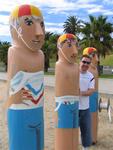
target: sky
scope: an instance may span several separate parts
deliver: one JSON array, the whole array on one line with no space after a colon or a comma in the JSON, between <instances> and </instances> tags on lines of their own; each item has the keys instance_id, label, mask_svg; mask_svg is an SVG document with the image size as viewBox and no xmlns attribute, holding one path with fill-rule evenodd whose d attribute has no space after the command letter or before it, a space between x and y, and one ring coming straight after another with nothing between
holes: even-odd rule
<instances>
[{"instance_id":1,"label":"sky","mask_svg":"<svg viewBox=\"0 0 113 150\"><path fill-rule=\"evenodd\" d=\"M88 16L91 15L96 16L103 15L108 17L108 21L112 22L113 24L113 0L0 0L0 41L6 41L11 42L11 37L9 29L9 16L14 7L18 5L25 4L31 4L36 6L40 8L42 12L44 19L46 32L47 31L55 33L59 33L62 34L63 32L63 25L69 16L76 16L77 18L87 22L89 18Z\"/></svg>"}]
</instances>

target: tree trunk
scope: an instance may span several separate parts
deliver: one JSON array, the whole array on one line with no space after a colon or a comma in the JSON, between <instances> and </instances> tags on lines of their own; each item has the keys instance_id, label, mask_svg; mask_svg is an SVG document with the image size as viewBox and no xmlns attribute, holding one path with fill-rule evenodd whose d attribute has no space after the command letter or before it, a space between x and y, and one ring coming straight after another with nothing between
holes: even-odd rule
<instances>
[{"instance_id":1,"label":"tree trunk","mask_svg":"<svg viewBox=\"0 0 113 150\"><path fill-rule=\"evenodd\" d=\"M45 54L45 62L44 71L47 72L48 72L48 69L50 65L49 60L49 55Z\"/></svg>"}]
</instances>

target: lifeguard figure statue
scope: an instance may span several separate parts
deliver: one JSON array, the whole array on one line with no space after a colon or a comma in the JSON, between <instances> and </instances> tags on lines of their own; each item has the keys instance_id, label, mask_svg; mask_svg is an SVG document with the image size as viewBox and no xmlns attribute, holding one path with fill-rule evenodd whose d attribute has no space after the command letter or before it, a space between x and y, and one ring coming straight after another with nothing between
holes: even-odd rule
<instances>
[{"instance_id":1,"label":"lifeguard figure statue","mask_svg":"<svg viewBox=\"0 0 113 150\"><path fill-rule=\"evenodd\" d=\"M55 92L56 110L55 108L56 114L56 122L55 127L56 125L55 132L55 150L78 150L78 130L79 126L78 123L78 112L79 92L79 65L75 62L77 59L78 50L77 49L77 37L72 34L65 34L60 36L57 43L58 49L58 61L56 62L55 73L56 80L55 85Z\"/></svg>"},{"instance_id":2,"label":"lifeguard figure statue","mask_svg":"<svg viewBox=\"0 0 113 150\"><path fill-rule=\"evenodd\" d=\"M8 51L8 70L9 92L9 97L5 105L8 107L8 118L9 140L9 150L44 150L44 131L43 108L43 102L44 86L43 81L44 83L44 56L42 51L40 50L44 42L45 34L44 24L43 17L41 11L37 7L30 5L22 5L15 8L12 12L10 16L10 28L12 39L12 45Z\"/></svg>"}]
</instances>

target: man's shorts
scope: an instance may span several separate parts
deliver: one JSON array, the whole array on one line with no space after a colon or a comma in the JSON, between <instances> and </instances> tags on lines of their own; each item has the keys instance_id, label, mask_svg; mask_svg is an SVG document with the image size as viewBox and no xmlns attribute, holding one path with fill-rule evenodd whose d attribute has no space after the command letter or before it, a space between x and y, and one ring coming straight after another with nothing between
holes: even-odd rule
<instances>
[{"instance_id":1,"label":"man's shorts","mask_svg":"<svg viewBox=\"0 0 113 150\"><path fill-rule=\"evenodd\" d=\"M44 150L44 129L43 112L43 107L40 107L32 109L16 110L12 109L8 109L8 120L9 138L9 150Z\"/></svg>"},{"instance_id":2,"label":"man's shorts","mask_svg":"<svg viewBox=\"0 0 113 150\"><path fill-rule=\"evenodd\" d=\"M98 110L98 92L94 92L90 97L90 112L97 112Z\"/></svg>"},{"instance_id":3,"label":"man's shorts","mask_svg":"<svg viewBox=\"0 0 113 150\"><path fill-rule=\"evenodd\" d=\"M56 125L56 128L77 128L79 127L78 114L79 101L75 101L71 102L73 101L67 101L67 99L64 103L63 101L57 111L58 117L58 121ZM56 108L59 104L58 101L57 103L56 101Z\"/></svg>"}]
</instances>

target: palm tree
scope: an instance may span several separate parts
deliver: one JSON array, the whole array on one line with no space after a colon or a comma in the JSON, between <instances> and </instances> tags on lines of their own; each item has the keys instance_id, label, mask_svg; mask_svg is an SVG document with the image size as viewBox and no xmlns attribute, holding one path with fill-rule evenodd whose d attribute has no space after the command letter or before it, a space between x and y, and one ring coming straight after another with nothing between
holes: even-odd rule
<instances>
[{"instance_id":1,"label":"palm tree","mask_svg":"<svg viewBox=\"0 0 113 150\"><path fill-rule=\"evenodd\" d=\"M45 37L45 42L42 48L43 51L45 56L45 72L47 72L49 67L50 67L50 59L51 55L56 54L57 47L56 46L58 35L56 34L54 34L50 32L46 32Z\"/></svg>"},{"instance_id":2,"label":"palm tree","mask_svg":"<svg viewBox=\"0 0 113 150\"><path fill-rule=\"evenodd\" d=\"M96 17L90 15L89 17L90 21L91 22L86 22L86 23L84 22L85 25L83 29L82 30L83 36L84 34L82 41L82 43L83 47L92 46L96 48L97 48L99 57L100 57L100 55L104 57L106 56L106 54L113 50L112 45L112 39L111 34L113 31L113 27L111 23L107 22L107 17L100 15L100 16L96 18Z\"/></svg>"},{"instance_id":3,"label":"palm tree","mask_svg":"<svg viewBox=\"0 0 113 150\"><path fill-rule=\"evenodd\" d=\"M64 33L70 33L76 35L78 35L80 33L80 29L82 26L81 22L83 21L77 19L77 17L73 16L69 16L66 21L65 20L63 27L64 27L64 31L63 29Z\"/></svg>"}]
</instances>

